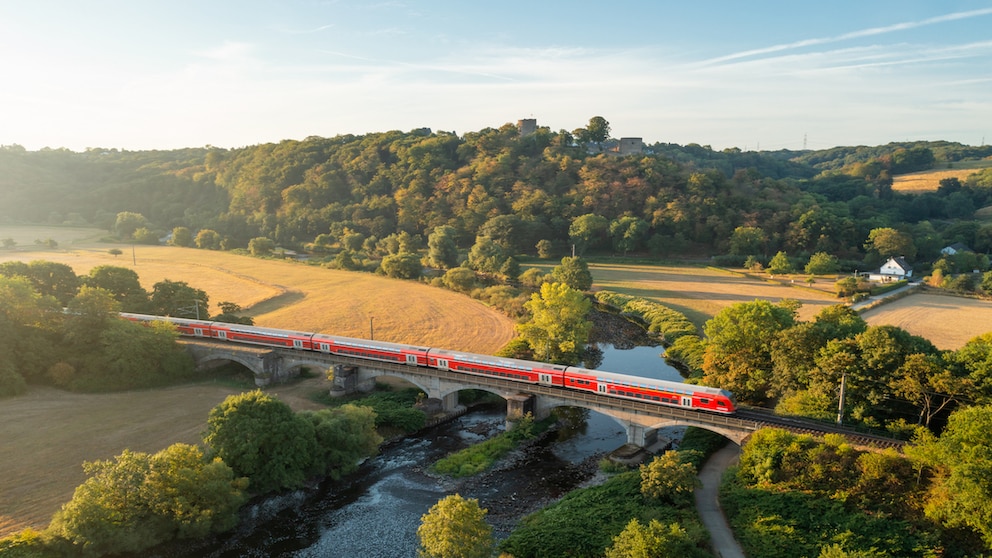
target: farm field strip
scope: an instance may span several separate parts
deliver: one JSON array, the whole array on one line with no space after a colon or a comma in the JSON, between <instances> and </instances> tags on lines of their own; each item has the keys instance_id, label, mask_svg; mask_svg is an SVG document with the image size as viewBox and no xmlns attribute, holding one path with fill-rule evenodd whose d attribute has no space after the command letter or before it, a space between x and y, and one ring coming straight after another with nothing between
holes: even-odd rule
<instances>
[{"instance_id":1,"label":"farm field strip","mask_svg":"<svg viewBox=\"0 0 992 558\"><path fill-rule=\"evenodd\" d=\"M910 333L928 339L938 348L944 350L956 350L975 337L992 331L992 302L968 298L937 294L921 293L899 299L862 312L862 316L871 326L890 325L899 327Z\"/></svg>"},{"instance_id":2,"label":"farm field strip","mask_svg":"<svg viewBox=\"0 0 992 558\"><path fill-rule=\"evenodd\" d=\"M591 264L590 268L596 288L615 291L656 301L684 313L699 327L722 309L733 304L761 299L777 302L783 299L794 299L802 303L799 313L801 320L811 319L823 308L840 302L832 292L809 288L799 280L794 284L761 279L710 268L691 268L637 265ZM833 282L824 278L821 283L831 285L831 291Z\"/></svg>"},{"instance_id":3,"label":"farm field strip","mask_svg":"<svg viewBox=\"0 0 992 558\"><path fill-rule=\"evenodd\" d=\"M947 169L937 169L895 176L892 185L893 190L902 193L917 193L934 192L938 189L940 180L947 178L958 178L962 183L969 176L986 168L992 167L992 161L970 161L965 164L957 165L953 168Z\"/></svg>"}]
</instances>

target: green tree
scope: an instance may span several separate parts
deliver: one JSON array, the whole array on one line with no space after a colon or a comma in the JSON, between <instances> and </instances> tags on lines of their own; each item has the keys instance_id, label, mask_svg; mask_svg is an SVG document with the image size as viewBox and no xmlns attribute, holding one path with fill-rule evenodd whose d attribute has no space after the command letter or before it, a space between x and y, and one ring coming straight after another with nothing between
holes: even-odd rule
<instances>
[{"instance_id":1,"label":"green tree","mask_svg":"<svg viewBox=\"0 0 992 558\"><path fill-rule=\"evenodd\" d=\"M428 238L428 250L427 261L428 265L441 269L450 269L458 265L457 233L455 228L450 226L444 225L435 228Z\"/></svg>"},{"instance_id":2,"label":"green tree","mask_svg":"<svg viewBox=\"0 0 992 558\"><path fill-rule=\"evenodd\" d=\"M562 258L561 263L552 270L551 277L554 282L563 283L567 285L571 288L580 291L587 291L592 287L593 279L586 261L580 257L566 257Z\"/></svg>"},{"instance_id":3,"label":"green tree","mask_svg":"<svg viewBox=\"0 0 992 558\"><path fill-rule=\"evenodd\" d=\"M548 259L552 256L554 248L554 244L550 240L546 239L542 239L537 242L535 246L537 250L538 257L542 259Z\"/></svg>"},{"instance_id":4,"label":"green tree","mask_svg":"<svg viewBox=\"0 0 992 558\"><path fill-rule=\"evenodd\" d=\"M0 368L4 369L13 381L17 381L14 375L27 379L40 379L54 361L51 348L59 342L58 335L63 317L61 304L50 296L43 296L36 291L28 279L22 276L7 276L0 274L0 339L4 339L4 348L0 353Z\"/></svg>"},{"instance_id":5,"label":"green tree","mask_svg":"<svg viewBox=\"0 0 992 558\"><path fill-rule=\"evenodd\" d=\"M112 230L121 238L126 239L130 239L139 228L146 228L149 224L147 219L142 214L133 212L124 211L118 213Z\"/></svg>"},{"instance_id":6,"label":"green tree","mask_svg":"<svg viewBox=\"0 0 992 558\"><path fill-rule=\"evenodd\" d=\"M977 406L960 409L950 416L947 426L938 439L927 435L904 450L913 459L931 470L933 475L932 485L924 507L926 515L948 527L964 527L972 529L980 535L988 549L992 549L992 484L988 483L992 476L992 406Z\"/></svg>"},{"instance_id":7,"label":"green tree","mask_svg":"<svg viewBox=\"0 0 992 558\"><path fill-rule=\"evenodd\" d=\"M192 233L188 227L178 226L173 228L172 232L171 245L182 247L192 247L194 241Z\"/></svg>"},{"instance_id":8,"label":"green tree","mask_svg":"<svg viewBox=\"0 0 992 558\"><path fill-rule=\"evenodd\" d=\"M356 253L349 250L342 250L335 256L334 263L334 268L343 270L354 271L361 269L361 262L355 259Z\"/></svg>"},{"instance_id":9,"label":"green tree","mask_svg":"<svg viewBox=\"0 0 992 558\"><path fill-rule=\"evenodd\" d=\"M234 470L236 475L249 478L252 493L264 493L285 488L299 488L314 470L317 447L313 423L305 418L297 415L283 402L258 390L229 396L210 412L204 441Z\"/></svg>"},{"instance_id":10,"label":"green tree","mask_svg":"<svg viewBox=\"0 0 992 558\"><path fill-rule=\"evenodd\" d=\"M52 296L64 306L76 295L81 282L71 267L66 264L40 260L36 260L29 263L14 261L0 263L0 274L9 277L21 276L27 278L38 293L44 296Z\"/></svg>"},{"instance_id":11,"label":"green tree","mask_svg":"<svg viewBox=\"0 0 992 558\"><path fill-rule=\"evenodd\" d=\"M662 455L655 458L648 464L640 466L641 484L641 492L646 496L666 501L675 504L687 504L692 498L693 492L698 484L696 467L691 463L686 461L678 451L667 451Z\"/></svg>"},{"instance_id":12,"label":"green tree","mask_svg":"<svg viewBox=\"0 0 992 558\"><path fill-rule=\"evenodd\" d=\"M575 129L572 133L577 141L581 144L593 143L599 146L610 137L610 124L606 119L600 116L594 116L589 121L587 127Z\"/></svg>"},{"instance_id":13,"label":"green tree","mask_svg":"<svg viewBox=\"0 0 992 558\"><path fill-rule=\"evenodd\" d=\"M383 439L376 430L376 413L372 408L348 404L336 408L301 412L301 416L312 423L317 447L314 466L317 473L338 480L343 476L356 471L362 460L375 455Z\"/></svg>"},{"instance_id":14,"label":"green tree","mask_svg":"<svg viewBox=\"0 0 992 558\"><path fill-rule=\"evenodd\" d=\"M474 271L465 267L455 267L447 271L443 277L443 283L449 289L465 293L469 292L476 286L476 276Z\"/></svg>"},{"instance_id":15,"label":"green tree","mask_svg":"<svg viewBox=\"0 0 992 558\"><path fill-rule=\"evenodd\" d=\"M273 252L275 248L275 244L274 241L266 237L255 237L249 241L248 249L252 256L263 257L270 256Z\"/></svg>"},{"instance_id":16,"label":"green tree","mask_svg":"<svg viewBox=\"0 0 992 558\"><path fill-rule=\"evenodd\" d=\"M767 272L770 274L785 274L793 272L793 267L785 251L778 251L768 264Z\"/></svg>"},{"instance_id":17,"label":"green tree","mask_svg":"<svg viewBox=\"0 0 992 558\"><path fill-rule=\"evenodd\" d=\"M730 238L730 254L744 256L757 256L765 253L765 245L768 240L767 235L764 230L759 227L743 226L738 226L734 231Z\"/></svg>"},{"instance_id":18,"label":"green tree","mask_svg":"<svg viewBox=\"0 0 992 558\"><path fill-rule=\"evenodd\" d=\"M404 279L415 279L421 276L423 269L419 255L408 253L385 256L380 263L383 273L390 277Z\"/></svg>"},{"instance_id":19,"label":"green tree","mask_svg":"<svg viewBox=\"0 0 992 558\"><path fill-rule=\"evenodd\" d=\"M809 260L804 269L805 273L812 275L823 275L836 273L839 269L839 262L837 257L825 252L818 252L811 255Z\"/></svg>"},{"instance_id":20,"label":"green tree","mask_svg":"<svg viewBox=\"0 0 992 558\"><path fill-rule=\"evenodd\" d=\"M97 288L106 289L121 305L121 310L127 312L139 312L145 309L149 302L149 295L141 285L138 274L130 269L116 266L102 265L93 268L83 280L86 285Z\"/></svg>"},{"instance_id":21,"label":"green tree","mask_svg":"<svg viewBox=\"0 0 992 558\"><path fill-rule=\"evenodd\" d=\"M193 319L206 319L208 314L209 298L205 291L192 287L184 281L173 281L165 279L154 284L149 303L152 314L163 316L169 316Z\"/></svg>"},{"instance_id":22,"label":"green tree","mask_svg":"<svg viewBox=\"0 0 992 558\"><path fill-rule=\"evenodd\" d=\"M487 236L478 236L475 243L469 251L467 263L468 267L477 271L493 275L499 274L501 268L507 257L502 246L495 242Z\"/></svg>"},{"instance_id":23,"label":"green tree","mask_svg":"<svg viewBox=\"0 0 992 558\"><path fill-rule=\"evenodd\" d=\"M480 508L477 499L466 499L457 494L445 497L429 509L427 514L423 515L417 533L420 545L417 555L421 558L490 558L495 548L495 542L492 535L492 528L484 521L487 510Z\"/></svg>"},{"instance_id":24,"label":"green tree","mask_svg":"<svg viewBox=\"0 0 992 558\"><path fill-rule=\"evenodd\" d=\"M153 245L158 244L161 236L159 232L145 227L141 227L133 232L132 241L138 244Z\"/></svg>"},{"instance_id":25,"label":"green tree","mask_svg":"<svg viewBox=\"0 0 992 558\"><path fill-rule=\"evenodd\" d=\"M73 545L73 555L94 556L124 553L137 553L163 542L177 538L197 538L232 528L237 523L237 511L246 499L244 492L246 480L235 478L231 469L218 459L207 460L196 446L176 444L153 455L125 450L113 460L83 463L89 478L76 489L72 498L53 518L48 531Z\"/></svg>"},{"instance_id":26,"label":"green tree","mask_svg":"<svg viewBox=\"0 0 992 558\"><path fill-rule=\"evenodd\" d=\"M532 289L538 289L542 283L544 283L549 277L539 268L529 268L519 276L520 283L524 287Z\"/></svg>"},{"instance_id":27,"label":"green tree","mask_svg":"<svg viewBox=\"0 0 992 558\"><path fill-rule=\"evenodd\" d=\"M587 250L597 248L605 244L607 238L609 227L609 220L605 217L593 214L586 214L575 218L569 227L569 237L579 255L584 254Z\"/></svg>"},{"instance_id":28,"label":"green tree","mask_svg":"<svg viewBox=\"0 0 992 558\"><path fill-rule=\"evenodd\" d=\"M795 312L787 307L760 300L747 303L738 303L723 309L703 326L707 341L703 370L706 384L724 388L733 391L739 402L763 402L767 397L771 384L772 368L771 349L773 341L779 332L795 324Z\"/></svg>"},{"instance_id":29,"label":"green tree","mask_svg":"<svg viewBox=\"0 0 992 558\"><path fill-rule=\"evenodd\" d=\"M911 260L915 257L917 250L912 237L909 233L902 232L893 228L883 227L872 229L869 233L865 248L869 250L874 250L879 253L882 257L903 256Z\"/></svg>"},{"instance_id":30,"label":"green tree","mask_svg":"<svg viewBox=\"0 0 992 558\"><path fill-rule=\"evenodd\" d=\"M517 326L518 334L530 344L536 358L540 361L573 364L579 362L579 355L587 340L593 324L585 319L591 307L591 303L581 292L571 288L564 283L544 283L539 293L534 293L525 305L531 314L530 320Z\"/></svg>"},{"instance_id":31,"label":"green tree","mask_svg":"<svg viewBox=\"0 0 992 558\"><path fill-rule=\"evenodd\" d=\"M962 347L950 355L950 359L972 383L976 391L976 396L984 403L992 403L992 332L975 337L970 340Z\"/></svg>"},{"instance_id":32,"label":"green tree","mask_svg":"<svg viewBox=\"0 0 992 558\"><path fill-rule=\"evenodd\" d=\"M895 394L917 405L919 409L918 423L928 427L935 416L970 396L973 390L972 382L968 378L957 376L943 364L942 359L937 355L928 355L920 353L915 353L908 356L890 382Z\"/></svg>"},{"instance_id":33,"label":"green tree","mask_svg":"<svg viewBox=\"0 0 992 558\"><path fill-rule=\"evenodd\" d=\"M611 222L609 229L613 244L614 251L619 251L625 256L630 252L640 249L646 237L649 230L649 224L642 219L631 216L624 216Z\"/></svg>"},{"instance_id":34,"label":"green tree","mask_svg":"<svg viewBox=\"0 0 992 558\"><path fill-rule=\"evenodd\" d=\"M64 322L65 336L67 340L78 348L86 349L96 343L100 336L106 329L110 321L118 319L117 315L120 310L120 305L109 291L95 287L83 286L77 295L69 303L67 307L67 316Z\"/></svg>"},{"instance_id":35,"label":"green tree","mask_svg":"<svg viewBox=\"0 0 992 558\"><path fill-rule=\"evenodd\" d=\"M613 543L605 552L605 558L687 558L703 555L695 543L685 530L677 522L666 525L653 518L646 526L634 517L627 525L622 532L613 538Z\"/></svg>"},{"instance_id":36,"label":"green tree","mask_svg":"<svg viewBox=\"0 0 992 558\"><path fill-rule=\"evenodd\" d=\"M200 229L197 234L194 241L197 248L203 249L218 250L221 246L221 237L218 232L210 229Z\"/></svg>"}]
</instances>

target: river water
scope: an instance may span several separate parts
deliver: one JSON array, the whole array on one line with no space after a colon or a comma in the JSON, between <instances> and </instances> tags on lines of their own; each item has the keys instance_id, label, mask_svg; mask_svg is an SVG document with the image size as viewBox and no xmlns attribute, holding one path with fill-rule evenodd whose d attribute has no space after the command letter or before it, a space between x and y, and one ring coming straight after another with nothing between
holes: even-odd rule
<instances>
[{"instance_id":1,"label":"river water","mask_svg":"<svg viewBox=\"0 0 992 558\"><path fill-rule=\"evenodd\" d=\"M422 515L441 498L456 493L479 500L481 506L489 510L487 517L498 539L506 536L519 518L592 479L599 457L626 443L624 429L609 417L591 412L583 425L560 440L552 436L524 452L518 452L481 477L458 481L433 476L424 472L436 459L490 437L504 428L506 410L499 408L480 409L419 435L389 444L345 482L327 482L315 490L300 491L247 506L247 517L237 529L196 548L164 550L151 556L217 558L264 557L289 557L396 558L415 557L418 544L416 533ZM603 357L599 369L678 381L682 378L660 357L661 347L637 347L623 351L602 345Z\"/></svg>"}]
</instances>

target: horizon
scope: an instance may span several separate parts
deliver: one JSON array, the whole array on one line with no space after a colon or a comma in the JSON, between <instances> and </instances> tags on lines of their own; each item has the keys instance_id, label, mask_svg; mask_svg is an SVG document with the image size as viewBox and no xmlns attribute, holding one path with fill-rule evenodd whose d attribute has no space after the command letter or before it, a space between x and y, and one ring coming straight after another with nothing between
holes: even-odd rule
<instances>
[{"instance_id":1,"label":"horizon","mask_svg":"<svg viewBox=\"0 0 992 558\"><path fill-rule=\"evenodd\" d=\"M144 6L113 0L92 7L62 0L0 5L0 47L12 55L0 60L7 83L0 93L0 145L19 145L29 150L72 149L166 150L209 146L236 148L288 140L426 128L463 134L531 118L554 131L585 127L592 116L606 117L614 137L641 137L646 144L667 143L749 151L809 150L918 141L948 141L977 147L992 138L992 96L987 92L992 79L992 3L964 0L936 4L887 1L859 4L846 0L818 6L772 1L755 6L718 2L672 5L633 1L607 7L588 1L527 4L514 0L493 7L451 1L349 3L332 0L317 3L219 2L204 5L190 1Z\"/></svg>"}]
</instances>

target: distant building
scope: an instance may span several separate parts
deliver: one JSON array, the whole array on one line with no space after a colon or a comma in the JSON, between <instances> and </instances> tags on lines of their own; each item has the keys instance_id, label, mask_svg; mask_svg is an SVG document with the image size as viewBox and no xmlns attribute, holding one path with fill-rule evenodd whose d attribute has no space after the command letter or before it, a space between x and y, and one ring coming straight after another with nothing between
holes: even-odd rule
<instances>
[{"instance_id":1,"label":"distant building","mask_svg":"<svg viewBox=\"0 0 992 558\"><path fill-rule=\"evenodd\" d=\"M973 252L973 250L963 243L957 242L941 249L941 254L953 256L957 254L969 252Z\"/></svg>"},{"instance_id":2,"label":"distant building","mask_svg":"<svg viewBox=\"0 0 992 558\"><path fill-rule=\"evenodd\" d=\"M616 150L620 156L642 153L644 150L644 144L641 137L629 137L625 138L620 138L619 142L617 145Z\"/></svg>"},{"instance_id":3,"label":"distant building","mask_svg":"<svg viewBox=\"0 0 992 558\"><path fill-rule=\"evenodd\" d=\"M530 119L524 119L518 120L517 124L519 131L521 137L529 135L535 133L537 129L537 120L532 118Z\"/></svg>"}]
</instances>

